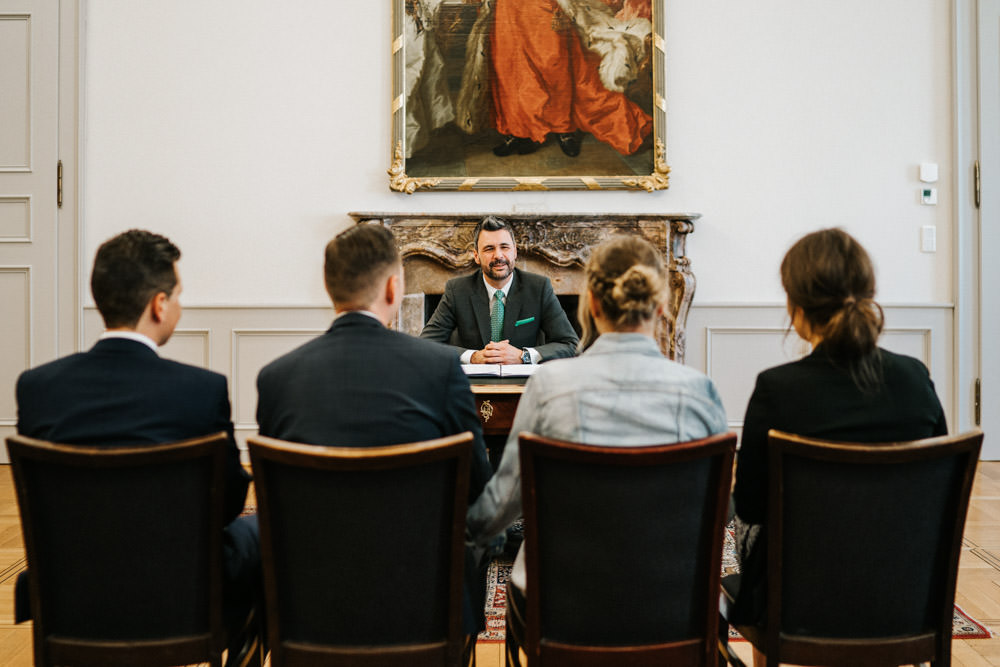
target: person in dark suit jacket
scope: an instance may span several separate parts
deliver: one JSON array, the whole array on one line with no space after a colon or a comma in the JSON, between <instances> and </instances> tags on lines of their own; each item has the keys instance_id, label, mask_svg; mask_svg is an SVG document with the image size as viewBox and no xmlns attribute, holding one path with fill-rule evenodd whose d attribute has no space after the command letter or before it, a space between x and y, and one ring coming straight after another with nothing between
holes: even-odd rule
<instances>
[{"instance_id":1,"label":"person in dark suit jacket","mask_svg":"<svg viewBox=\"0 0 1000 667\"><path fill-rule=\"evenodd\" d=\"M420 334L422 338L452 345L463 363L508 364L532 364L556 358L575 356L579 339L557 299L548 278L514 268L517 251L512 229L504 220L489 216L477 226L474 239L473 259L482 269L470 275L448 280L440 303ZM492 335L491 322L495 292L502 292L505 296L501 328L497 336Z\"/></svg>"},{"instance_id":2,"label":"person in dark suit jacket","mask_svg":"<svg viewBox=\"0 0 1000 667\"><path fill-rule=\"evenodd\" d=\"M841 229L827 229L804 236L788 251L782 263L781 276L793 328L800 337L813 345L813 352L802 359L760 372L747 408L737 465L734 492L738 552L742 574L735 612L748 623L761 619L764 611L765 536L768 485L767 432L771 428L820 439L872 443L913 440L947 434L946 418L926 368L919 360L882 349L876 345L884 323L881 307L873 300L875 292L874 268L863 246Z\"/></svg>"},{"instance_id":3,"label":"person in dark suit jacket","mask_svg":"<svg viewBox=\"0 0 1000 667\"><path fill-rule=\"evenodd\" d=\"M468 501L476 500L491 475L470 385L457 359L447 348L387 328L397 313L404 293L402 263L390 231L378 225L354 226L333 239L326 248L325 282L336 311L334 322L326 333L268 364L259 372L257 417L260 435L292 441L325 446L380 446L413 442L472 431L474 439ZM471 565L466 575L466 631L470 634L484 626L483 603L486 588L480 571Z\"/></svg>"},{"instance_id":4,"label":"person in dark suit jacket","mask_svg":"<svg viewBox=\"0 0 1000 667\"><path fill-rule=\"evenodd\" d=\"M73 354L22 373L16 384L19 434L58 443L103 446L131 446L166 443L224 431L230 436L227 445L225 503L225 599L234 649L254 638L236 637L259 590L260 564L256 517L240 518L250 478L241 465L235 441L226 378L218 373L161 358L156 349L171 337L181 314L180 294L182 288L176 265L181 252L165 237L141 230L130 230L104 242L97 251L91 279L92 294L107 329L91 350ZM18 621L29 618L26 576L18 578L15 597Z\"/></svg>"}]
</instances>

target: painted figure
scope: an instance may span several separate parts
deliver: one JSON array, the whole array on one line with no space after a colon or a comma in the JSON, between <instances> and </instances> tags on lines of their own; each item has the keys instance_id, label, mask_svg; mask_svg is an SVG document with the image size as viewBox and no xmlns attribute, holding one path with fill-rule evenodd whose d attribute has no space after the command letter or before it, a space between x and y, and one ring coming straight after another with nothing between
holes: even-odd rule
<instances>
[{"instance_id":1,"label":"painted figure","mask_svg":"<svg viewBox=\"0 0 1000 667\"><path fill-rule=\"evenodd\" d=\"M533 152L553 134L565 154L574 158L580 152L580 134L586 132L625 155L635 153L654 129L651 116L624 94L628 86L636 80L642 62L647 58L651 12L651 0L484 0L468 41L465 71L457 103L458 127L473 134L492 124L504 139L493 151L499 157Z\"/></svg>"}]
</instances>

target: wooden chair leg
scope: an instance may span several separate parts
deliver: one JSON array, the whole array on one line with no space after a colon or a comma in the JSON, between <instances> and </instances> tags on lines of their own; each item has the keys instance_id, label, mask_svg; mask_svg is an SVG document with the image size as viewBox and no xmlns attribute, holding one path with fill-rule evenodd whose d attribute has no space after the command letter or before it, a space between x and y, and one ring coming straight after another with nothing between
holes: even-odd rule
<instances>
[{"instance_id":1,"label":"wooden chair leg","mask_svg":"<svg viewBox=\"0 0 1000 667\"><path fill-rule=\"evenodd\" d=\"M732 648L729 643L729 622L720 614L718 629L718 646L720 661L720 665L732 665L736 667L746 667L745 663L738 657Z\"/></svg>"},{"instance_id":2,"label":"wooden chair leg","mask_svg":"<svg viewBox=\"0 0 1000 667\"><path fill-rule=\"evenodd\" d=\"M505 637L505 667L520 667L519 647L512 637L511 633L508 630Z\"/></svg>"},{"instance_id":3,"label":"wooden chair leg","mask_svg":"<svg viewBox=\"0 0 1000 667\"><path fill-rule=\"evenodd\" d=\"M463 647L461 659L461 664L464 667L475 667L476 663L476 644L477 635L466 635Z\"/></svg>"},{"instance_id":4,"label":"wooden chair leg","mask_svg":"<svg viewBox=\"0 0 1000 667\"><path fill-rule=\"evenodd\" d=\"M516 637L519 631L523 633L523 621L521 621L521 611L517 609L512 593L508 590L507 606L505 616L505 663L506 667L521 667L520 656L519 654L520 646ZM523 634L521 639L523 642Z\"/></svg>"}]
</instances>

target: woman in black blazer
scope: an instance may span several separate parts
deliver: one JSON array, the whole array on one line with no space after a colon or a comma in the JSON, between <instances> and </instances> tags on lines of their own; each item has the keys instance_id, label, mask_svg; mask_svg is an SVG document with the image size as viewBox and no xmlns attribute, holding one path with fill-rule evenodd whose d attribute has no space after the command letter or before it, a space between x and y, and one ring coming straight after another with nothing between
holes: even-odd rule
<instances>
[{"instance_id":1,"label":"woman in black blazer","mask_svg":"<svg viewBox=\"0 0 1000 667\"><path fill-rule=\"evenodd\" d=\"M737 547L742 576L735 611L744 622L762 620L765 564L763 528L767 511L767 433L770 428L822 439L858 442L904 441L946 434L945 416L926 368L918 359L890 352L876 346L884 321L882 309L873 299L875 292L874 269L866 250L852 237L841 229L826 229L806 235L791 247L781 265L781 280L786 293L792 329L813 347L812 353L800 360L766 370L759 375L746 412L734 488Z\"/></svg>"}]
</instances>

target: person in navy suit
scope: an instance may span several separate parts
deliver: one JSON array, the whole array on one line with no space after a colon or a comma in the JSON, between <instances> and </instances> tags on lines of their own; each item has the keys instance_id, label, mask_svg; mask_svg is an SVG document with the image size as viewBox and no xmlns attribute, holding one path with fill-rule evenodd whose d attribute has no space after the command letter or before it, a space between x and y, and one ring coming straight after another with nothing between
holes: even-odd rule
<instances>
[{"instance_id":1,"label":"person in navy suit","mask_svg":"<svg viewBox=\"0 0 1000 667\"><path fill-rule=\"evenodd\" d=\"M470 386L457 357L448 348L389 328L401 305L404 292L402 263L391 232L379 225L358 225L331 239L325 250L325 283L336 313L328 332L269 363L259 372L257 418L260 435L291 441L326 446L382 446L426 440L471 431L474 435L468 500L470 504L479 496L491 473ZM466 567L465 630L471 636L467 648L474 645L475 632L485 627L484 611L485 583L482 572L469 558Z\"/></svg>"},{"instance_id":2,"label":"person in navy suit","mask_svg":"<svg viewBox=\"0 0 1000 667\"><path fill-rule=\"evenodd\" d=\"M576 354L579 339L558 301L548 278L514 268L517 251L512 229L505 221L491 216L480 222L475 231L473 257L481 271L447 281L441 301L420 334L422 338L452 345L464 364L535 364L555 358L570 357ZM492 325L497 297L503 302L498 329L494 333Z\"/></svg>"},{"instance_id":3,"label":"person in navy suit","mask_svg":"<svg viewBox=\"0 0 1000 667\"><path fill-rule=\"evenodd\" d=\"M259 542L256 517L240 518L249 482L235 442L226 377L217 373L162 358L157 349L170 338L182 313L180 298L182 287L177 267L181 251L165 237L144 230L129 230L103 243L96 252L90 290L107 329L89 351L74 354L23 372L16 383L17 429L21 435L58 443L103 446L137 446L165 443L224 431L228 434L226 466L224 555L226 616L234 632L246 619L260 588ZM26 576L17 579L17 621L28 619ZM236 647L249 638L241 637L230 642Z\"/></svg>"}]
</instances>

